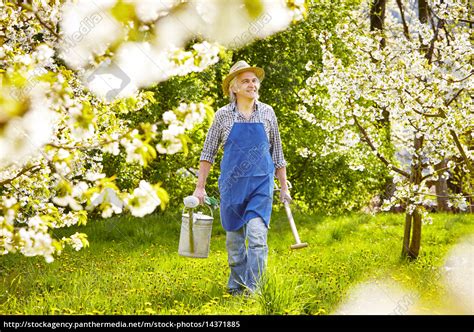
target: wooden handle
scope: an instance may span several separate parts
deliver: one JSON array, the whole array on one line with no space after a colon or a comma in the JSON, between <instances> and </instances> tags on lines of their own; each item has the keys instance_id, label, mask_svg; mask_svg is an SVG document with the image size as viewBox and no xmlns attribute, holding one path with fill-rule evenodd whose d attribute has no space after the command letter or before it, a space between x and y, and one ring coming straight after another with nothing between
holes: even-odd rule
<instances>
[{"instance_id":1,"label":"wooden handle","mask_svg":"<svg viewBox=\"0 0 474 332\"><path fill-rule=\"evenodd\" d=\"M292 214L290 209L289 204L286 200L284 203L284 204L286 212L290 225L293 235L297 244L301 243Z\"/></svg>"}]
</instances>

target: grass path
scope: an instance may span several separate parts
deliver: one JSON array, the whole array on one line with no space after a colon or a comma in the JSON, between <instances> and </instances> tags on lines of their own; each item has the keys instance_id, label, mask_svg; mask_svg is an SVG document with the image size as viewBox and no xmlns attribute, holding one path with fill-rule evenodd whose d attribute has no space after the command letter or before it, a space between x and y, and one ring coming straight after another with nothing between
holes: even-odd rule
<instances>
[{"instance_id":1,"label":"grass path","mask_svg":"<svg viewBox=\"0 0 474 332\"><path fill-rule=\"evenodd\" d=\"M460 239L474 232L474 215L435 214L433 224L423 226L422 253L416 262L407 263L400 260L404 216L395 214L385 214L374 217L360 214L332 217L294 213L301 239L311 245L307 248L293 251L288 248L294 241L284 211L274 212L269 238L269 256L266 280L261 295L250 297L230 297L225 291L228 272L224 233L217 218L214 223L210 256L206 259L193 259L181 257L177 253L180 225L179 213L149 216L141 219L123 217L91 222L80 230L88 234L91 247L78 252L68 249L52 263L48 264L40 257L26 258L17 254L0 257L0 314L245 314L331 314L348 294L352 286L367 280L389 279L420 295L420 301L430 309L435 308L444 300L445 288L438 272L449 249ZM75 228L57 231L59 236L79 230Z\"/></svg>"}]
</instances>

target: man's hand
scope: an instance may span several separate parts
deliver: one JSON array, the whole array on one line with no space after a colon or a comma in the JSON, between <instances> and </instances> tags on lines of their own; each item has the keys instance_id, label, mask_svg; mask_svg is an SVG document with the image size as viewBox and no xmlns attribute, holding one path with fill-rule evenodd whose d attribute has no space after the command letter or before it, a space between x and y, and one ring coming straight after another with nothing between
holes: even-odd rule
<instances>
[{"instance_id":1,"label":"man's hand","mask_svg":"<svg viewBox=\"0 0 474 332\"><path fill-rule=\"evenodd\" d=\"M284 203L285 201L289 203L291 203L292 199L288 190L289 189L283 190L285 189L281 189L280 192L280 201Z\"/></svg>"},{"instance_id":2,"label":"man's hand","mask_svg":"<svg viewBox=\"0 0 474 332\"><path fill-rule=\"evenodd\" d=\"M204 204L204 197L207 196L205 189L200 187L196 187L195 192L194 190L193 196L197 197L199 199L199 203L201 204Z\"/></svg>"}]
</instances>

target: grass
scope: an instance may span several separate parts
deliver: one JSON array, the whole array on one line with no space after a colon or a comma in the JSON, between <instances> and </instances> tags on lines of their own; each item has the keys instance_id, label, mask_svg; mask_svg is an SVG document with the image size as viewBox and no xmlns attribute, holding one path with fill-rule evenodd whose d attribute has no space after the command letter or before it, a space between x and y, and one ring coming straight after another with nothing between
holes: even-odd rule
<instances>
[{"instance_id":1,"label":"grass","mask_svg":"<svg viewBox=\"0 0 474 332\"><path fill-rule=\"evenodd\" d=\"M56 231L58 237L80 230L88 234L91 247L77 252L69 248L52 263L48 264L40 257L26 258L16 253L0 257L0 314L176 314L180 315L223 314L241 315L264 314L270 315L301 314L319 315L332 313L349 293L351 287L368 280L389 279L418 294L422 303L431 303L433 308L443 301L444 287L438 273L450 248L463 236L474 233L474 215L435 214L433 224L423 226L422 250L419 259L412 263L400 260L404 216L400 214L384 214L374 217L362 214L352 214L344 216L301 215L295 208L294 213L301 239L309 244L308 248L292 251L289 247L294 241L284 211L274 212L269 237L269 256L267 272L263 281L260 294L249 297L232 297L225 293L228 271L224 232L217 217L214 222L210 254L208 259L194 259L182 257L177 254L180 226L180 212L155 215L140 219L125 216L91 222L85 227Z\"/></svg>"}]
</instances>

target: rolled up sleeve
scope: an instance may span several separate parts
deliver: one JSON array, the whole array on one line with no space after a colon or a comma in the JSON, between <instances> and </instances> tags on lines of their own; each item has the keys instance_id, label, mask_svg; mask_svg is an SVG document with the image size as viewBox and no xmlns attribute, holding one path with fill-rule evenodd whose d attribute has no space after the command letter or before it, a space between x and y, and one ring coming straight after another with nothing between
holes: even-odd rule
<instances>
[{"instance_id":1,"label":"rolled up sleeve","mask_svg":"<svg viewBox=\"0 0 474 332\"><path fill-rule=\"evenodd\" d=\"M287 164L284 158L283 149L278 127L278 122L275 113L273 112L272 128L270 134L271 153L273 162L276 169L286 167Z\"/></svg>"},{"instance_id":2,"label":"rolled up sleeve","mask_svg":"<svg viewBox=\"0 0 474 332\"><path fill-rule=\"evenodd\" d=\"M213 163L218 150L221 138L220 135L221 131L220 128L220 124L215 116L213 123L210 128L207 134L206 138L200 158L200 161L207 161Z\"/></svg>"}]
</instances>

